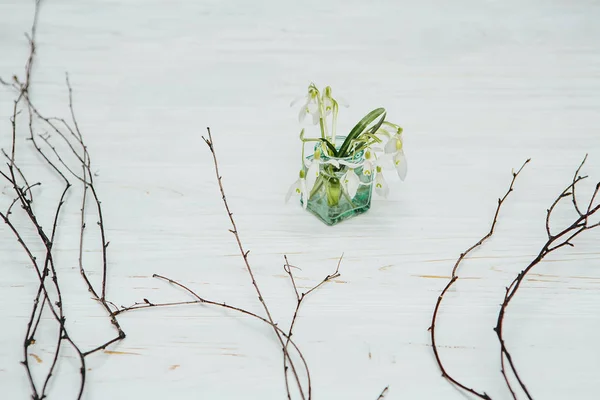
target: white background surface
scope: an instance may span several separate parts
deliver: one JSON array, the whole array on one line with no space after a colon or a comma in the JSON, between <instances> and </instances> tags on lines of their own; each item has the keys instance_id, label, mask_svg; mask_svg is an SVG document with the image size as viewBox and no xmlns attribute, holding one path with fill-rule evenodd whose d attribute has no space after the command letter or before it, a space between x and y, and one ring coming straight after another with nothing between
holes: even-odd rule
<instances>
[{"instance_id":1,"label":"white background surface","mask_svg":"<svg viewBox=\"0 0 600 400\"><path fill-rule=\"evenodd\" d=\"M389 383L388 399L465 399L441 377L433 359L427 330L433 307L458 254L486 233L499 196L508 188L511 170L531 158L502 212L496 236L462 265L462 276L442 307L437 331L441 354L456 378L496 399L510 398L500 375L499 348L492 329L505 287L545 243L544 212L569 180L586 152L590 153L584 197L600 176L600 7L597 1L327 1L46 1L41 9L32 95L45 114L68 117L64 72L70 73L79 121L93 159L109 240L109 299L126 306L145 297L154 302L188 300L186 294L150 277L157 272L186 283L206 297L261 311L232 237L215 181L210 154L201 139L207 125L213 130L225 187L258 280L278 322L288 324L294 308L293 291L282 270L284 253L298 267L299 283L308 288L332 271L341 253L345 254L340 278L316 291L301 311L294 337L312 367L314 399L374 399ZM210 307L192 306L124 314L120 319L128 339L88 359L89 376L85 399L284 399L285 393L280 350L269 326ZM600 306L599 231L591 231L538 266L513 302L506 320L506 341L535 399L587 399L600 392L598 331ZM297 110L287 106L311 81L330 86L352 106L340 112L340 127L348 129L369 110L384 105L389 119L404 126L409 173L405 184L389 173L390 199L375 199L368 214L329 228L295 204L283 205L284 194L297 176L299 153ZM28 383L21 362L23 336L37 284L31 265L6 226L0 227L0 386L3 399L29 399ZM102 309L88 297L76 267L79 198L70 195L57 243L69 328L85 349L109 339L113 334ZM0 5L0 76L23 75L33 2L1 0ZM22 129L19 144L21 165L42 184L40 196L55 196L61 187L32 151ZM49 399L72 399L77 388L76 360L66 349ZM55 329L49 319L31 350L43 361L35 367L40 376L51 360ZM13 93L0 87L0 141L7 148ZM90 238L88 268L98 271L99 252ZM573 216L565 206L555 226L569 222Z\"/></svg>"}]
</instances>

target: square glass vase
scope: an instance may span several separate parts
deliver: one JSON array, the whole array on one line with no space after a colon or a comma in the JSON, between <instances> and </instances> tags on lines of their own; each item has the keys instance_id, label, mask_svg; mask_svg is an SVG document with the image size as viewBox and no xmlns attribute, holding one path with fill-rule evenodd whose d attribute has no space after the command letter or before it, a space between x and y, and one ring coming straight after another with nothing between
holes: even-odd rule
<instances>
[{"instance_id":1,"label":"square glass vase","mask_svg":"<svg viewBox=\"0 0 600 400\"><path fill-rule=\"evenodd\" d=\"M330 157L323 152L320 144L316 144L315 150L320 152L319 167L319 175L313 188L308 195L307 210L328 225L333 225L363 213L369 210L371 203L373 180L372 173L363 173L363 166L365 159L363 151L358 152L353 156L345 158ZM351 198L342 181L348 169L353 169L360 181L356 194ZM307 173L308 167L314 160L314 154L306 158L305 173ZM336 146L339 147L346 137L336 137ZM301 198L301 204L307 199Z\"/></svg>"}]
</instances>

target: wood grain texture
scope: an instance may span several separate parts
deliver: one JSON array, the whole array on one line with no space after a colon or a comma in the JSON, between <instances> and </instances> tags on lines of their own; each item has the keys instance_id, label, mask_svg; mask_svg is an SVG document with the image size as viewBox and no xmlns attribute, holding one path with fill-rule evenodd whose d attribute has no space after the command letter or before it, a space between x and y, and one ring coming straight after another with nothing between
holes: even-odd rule
<instances>
[{"instance_id":1,"label":"wood grain texture","mask_svg":"<svg viewBox=\"0 0 600 400\"><path fill-rule=\"evenodd\" d=\"M104 209L109 248L109 298L120 306L147 298L154 302L187 299L185 294L150 277L156 272L183 281L204 296L261 311L230 233L212 168L212 159L201 137L210 125L218 148L224 185L255 273L277 321L288 324L296 301L283 267L284 253L298 267L298 285L309 288L330 273L344 252L341 277L323 287L306 301L297 322L295 338L311 365L315 399L374 399L388 383L387 399L464 399L441 377L433 358L427 330L433 307L459 254L487 231L498 199L511 181L510 171L532 157L501 213L495 236L463 264L460 279L441 308L437 333L441 353L455 376L499 399L510 398L500 375L498 342L492 329L506 285L529 263L545 240L545 211L570 179L585 153L590 155L584 172L597 182L600 176L600 5L595 1L403 1L138 1L93 0L76 2L46 0L40 14L38 63L34 71L32 95L47 115L68 116L68 100L63 73L70 72L80 124L97 170L97 187ZM207 307L194 306L123 314L121 320L128 339L89 359L89 384L84 399L284 399L285 393L280 349L270 327L234 314ZM535 399L580 399L599 394L600 233L594 230L543 262L526 281L507 315L504 335ZM389 173L390 199L375 199L369 213L334 227L327 227L296 204L283 205L283 197L296 176L299 153L297 110L287 106L311 81L332 87L352 105L341 111L339 129L348 129L370 109L384 105L390 119L404 126L409 173L405 184ZM21 366L22 338L36 285L35 275L10 232L0 226L0 398L28 399L27 379ZM79 198L70 195L57 242L71 334L89 348L113 335L101 308L88 298L77 269ZM34 6L27 1L0 1L0 77L21 73L27 56L25 33L30 26ZM49 399L70 399L76 391L77 365L66 348ZM19 141L23 168L47 183L39 189L41 199L56 195L51 172L40 166L22 131ZM48 322L31 351L34 368L48 364L55 332ZM8 146L13 93L0 86L0 146ZM91 271L101 265L92 235L86 254ZM566 208L557 225L573 217ZM589 182L580 193L589 196L594 188ZM10 200L3 182L2 204Z\"/></svg>"}]
</instances>

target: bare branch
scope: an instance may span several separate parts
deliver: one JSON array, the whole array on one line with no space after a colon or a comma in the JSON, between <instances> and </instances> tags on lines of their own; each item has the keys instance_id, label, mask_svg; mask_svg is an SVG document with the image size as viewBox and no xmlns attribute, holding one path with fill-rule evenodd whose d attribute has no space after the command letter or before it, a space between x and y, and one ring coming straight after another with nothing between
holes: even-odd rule
<instances>
[{"instance_id":1,"label":"bare branch","mask_svg":"<svg viewBox=\"0 0 600 400\"><path fill-rule=\"evenodd\" d=\"M532 396L518 372L515 363L506 343L503 333L504 322L508 307L528 273L549 254L565 246L574 246L572 241L583 232L599 226L598 224L590 225L588 222L590 217L600 210L600 205L594 207L593 204L600 187L599 181L584 213L578 205L578 200L575 194L576 187L585 177L578 175L587 158L587 154L574 174L572 181L556 198L547 212L546 221L546 228L548 239L536 257L518 274L507 288L504 298L499 310L495 330L500 346L500 352L502 367L502 372L507 386L516 398L504 367L504 360L506 360L520 387L527 397L531 400ZM551 234L551 218L557 204L564 198L568 196L572 197L573 206L578 216L572 223L557 234Z\"/></svg>"},{"instance_id":2,"label":"bare branch","mask_svg":"<svg viewBox=\"0 0 600 400\"><path fill-rule=\"evenodd\" d=\"M498 203L489 232L467 250L460 254L453 268L451 277L438 298L432 316L431 325L429 329L432 347L436 361L442 373L442 376L448 380L454 385L482 399L492 399L486 392L479 392L467 386L459 381L448 373L440 357L437 346L435 333L437 316L442 302L445 295L458 279L458 268L461 263L470 252L479 247L488 239L493 235L501 207L513 189L514 184L517 178L523 169L531 160L527 159L517 172L512 172L512 179L509 188L506 192L503 197L498 199Z\"/></svg>"},{"instance_id":3,"label":"bare branch","mask_svg":"<svg viewBox=\"0 0 600 400\"><path fill-rule=\"evenodd\" d=\"M380 400L384 399L389 389L389 386L386 386L382 391L379 396L378 396L376 400Z\"/></svg>"}]
</instances>

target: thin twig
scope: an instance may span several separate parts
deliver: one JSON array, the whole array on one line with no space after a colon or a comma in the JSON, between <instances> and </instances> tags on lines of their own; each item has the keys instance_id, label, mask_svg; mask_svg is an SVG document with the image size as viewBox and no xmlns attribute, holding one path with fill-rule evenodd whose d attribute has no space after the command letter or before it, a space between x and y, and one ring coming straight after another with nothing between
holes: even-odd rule
<instances>
[{"instance_id":1,"label":"thin twig","mask_svg":"<svg viewBox=\"0 0 600 400\"><path fill-rule=\"evenodd\" d=\"M13 106L12 127L12 138L10 155L2 151L9 161L7 173L0 171L0 175L9 181L15 193L16 197L5 214L0 213L1 218L13 233L31 261L39 281L39 285L30 316L23 344L24 356L22 363L25 367L34 400L40 400L45 398L49 389L52 376L58 364L62 342L66 341L76 352L79 359L81 376L77 399L81 399L84 391L86 376L85 357L125 337L116 319L105 298L106 288L106 248L108 244L105 238L100 203L93 185L88 153L76 121L72 101L72 90L67 76L67 86L69 90L69 106L75 127L75 132L63 119L45 118L33 105L31 99L31 78L36 52L36 32L41 0L36 0L34 19L30 33L27 37L30 49L29 55L25 68L25 77L21 81L17 76L13 76L13 84L8 85L17 91L18 96ZM76 175L46 136L42 137L59 161L60 165L84 184L84 193L89 187L93 193L99 215L103 254L103 270L102 297L97 296L85 273L80 257L80 269L86 282L98 301L105 307L113 324L118 329L118 336L87 352L83 353L69 335L63 308L63 297L55 263L54 251L61 212L71 185L64 173L51 159L37 143L33 125L35 117L41 119L65 141L82 166L84 174L83 178ZM28 113L29 138L33 144L36 151L65 184L54 210L54 216L50 232L43 228L32 206L33 200L32 188L41 184L40 182L30 185L25 175L16 163L17 147L17 127L18 105L25 101ZM48 308L57 324L58 334L52 360L46 374L41 389L35 384L28 359L28 348L35 343L35 336L41 321L44 308ZM20 204L45 248L45 257L43 263L39 263L20 233L10 219L13 207L16 202ZM79 155L75 147L58 126L53 123L54 119L61 121L82 148L83 156ZM56 300L52 300L46 282L48 276L56 294ZM80 241L80 254L82 253L83 235ZM18 182L17 177L24 182L24 186ZM1 84L8 83L2 79ZM85 205L81 208L84 214ZM86 178L86 173L89 178L89 183Z\"/></svg>"},{"instance_id":2,"label":"thin twig","mask_svg":"<svg viewBox=\"0 0 600 400\"><path fill-rule=\"evenodd\" d=\"M376 400L380 400L384 399L389 389L389 386L386 386L379 395Z\"/></svg>"},{"instance_id":3,"label":"thin twig","mask_svg":"<svg viewBox=\"0 0 600 400\"><path fill-rule=\"evenodd\" d=\"M106 298L108 265L107 260L107 248L109 243L106 239L102 207L93 180L93 174L91 170L91 161L87 147L83 141L83 136L79 128L74 110L72 89L67 73L66 82L69 93L69 109L75 130L64 119L44 117L33 104L29 96L24 96L30 112L47 124L68 146L72 154L80 162L83 174L81 177L72 171L46 137L41 136L52 150L59 161L66 169L82 183L83 191L81 213L81 222L79 246L79 263L80 273L94 299L100 303L108 314L112 324L117 331L117 336L83 354L88 355L105 348L114 342L124 339L126 335L113 313ZM85 224L85 214L88 189L92 193L92 197L98 217L98 225L101 237L102 261L102 282L99 294L90 281L83 265L83 241ZM48 163L52 164L35 140L34 136L32 131L30 139L36 149ZM68 131L75 140L75 146L66 134L52 121L59 121ZM53 168L64 177L58 168ZM78 150L77 145L81 150L81 155Z\"/></svg>"},{"instance_id":4,"label":"thin twig","mask_svg":"<svg viewBox=\"0 0 600 400\"><path fill-rule=\"evenodd\" d=\"M114 312L114 316L127 312L135 310L159 307L168 307L186 305L192 305L201 304L210 305L238 312L257 319L271 326L280 334L287 339L288 337L285 331L284 331L276 325L274 327L269 320L257 314L239 307L233 306L223 302L219 302L207 299L200 296L194 291L185 285L175 280L159 274L153 274L153 277L165 281L182 289L194 297L197 300L176 302L160 303L152 302L147 299L142 303L137 302L130 306L122 306L118 311ZM290 337L289 342L296 351L302 362L308 373L308 366L304 357L299 348Z\"/></svg>"},{"instance_id":5,"label":"thin twig","mask_svg":"<svg viewBox=\"0 0 600 400\"><path fill-rule=\"evenodd\" d=\"M576 185L587 177L578 176L587 158L587 154L574 174L572 181L558 196L547 211L546 220L546 230L549 237L538 254L514 279L506 289L505 295L498 314L495 330L500 346L500 353L502 365L506 359L519 385L529 400L531 400L532 396L518 372L512 356L507 347L503 334L504 322L508 306L516 294L527 274L549 254L565 246L575 246L571 241L585 231L600 226L599 224L589 224L589 218L595 214L600 208L600 204L595 205L594 201L600 188L600 182L596 183L596 188L588 203L584 213L579 206L575 193ZM550 227L552 216L558 203L563 199L570 196L575 210L579 216L572 223L557 234L552 234ZM503 372L505 383L510 391L514 392L507 375Z\"/></svg>"},{"instance_id":6,"label":"thin twig","mask_svg":"<svg viewBox=\"0 0 600 400\"><path fill-rule=\"evenodd\" d=\"M459 278L458 273L458 269L461 263L467 256L470 252L479 247L488 239L493 235L501 207L513 189L514 184L517 178L523 169L531 160L527 159L517 172L512 172L512 179L509 188L501 199L499 197L496 209L489 232L459 256L452 270L452 274L450 279L442 291L437 300L433 313L430 328L429 328L432 347L436 362L442 373L442 376L456 386L482 399L490 400L491 398L487 393L478 391L465 385L448 373L440 357L437 346L435 333L437 316L444 296Z\"/></svg>"},{"instance_id":7,"label":"thin twig","mask_svg":"<svg viewBox=\"0 0 600 400\"><path fill-rule=\"evenodd\" d=\"M578 204L574 185L571 192L572 198L572 202L575 209L577 213L581 216L582 214ZM572 181L575 182L579 176L580 171L583 166L583 165L587 159L588 155L587 153L584 158L582 163L580 165L576 170L573 177Z\"/></svg>"},{"instance_id":8,"label":"thin twig","mask_svg":"<svg viewBox=\"0 0 600 400\"><path fill-rule=\"evenodd\" d=\"M259 300L266 314L268 320L272 326L279 342L285 355L289 360L291 369L300 393L301 399L306 400L307 396L304 392L298 373L295 366L290 357L283 340L282 336L276 328L276 324L266 303L259 287L257 283L252 269L248 260L248 255L249 251L245 250L242 244L234 218L227 201L222 182L222 178L219 172L218 163L213 140L210 128L207 128L208 138L202 137L209 148L212 154L214 166L220 192L221 192L222 200L224 205L232 227L230 231L235 237L238 247L244 261L246 269L250 277ZM308 399L311 400L311 387L309 383L308 388Z\"/></svg>"},{"instance_id":9,"label":"thin twig","mask_svg":"<svg viewBox=\"0 0 600 400\"><path fill-rule=\"evenodd\" d=\"M284 265L284 271L289 275L296 297L297 302L287 335L287 339L284 348L287 350L290 339L293 334L293 329L303 300L311 293L327 282L340 276L339 270L343 257L343 253L339 259L334 273L326 276L321 282L314 286L306 292L300 294L297 287L292 271L293 266L289 264L288 257L284 255L285 264ZM291 394L289 386L287 358L284 351L283 363L284 361L284 375L287 395L289 400L291 398ZM312 385L311 382L310 374L307 373L307 383L309 391L309 397L310 399Z\"/></svg>"}]
</instances>

